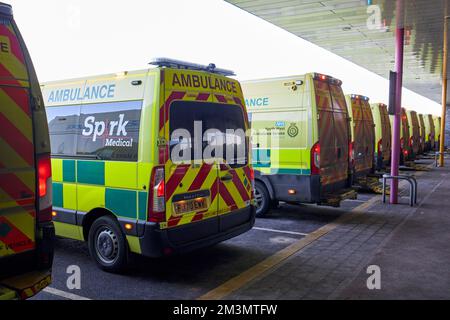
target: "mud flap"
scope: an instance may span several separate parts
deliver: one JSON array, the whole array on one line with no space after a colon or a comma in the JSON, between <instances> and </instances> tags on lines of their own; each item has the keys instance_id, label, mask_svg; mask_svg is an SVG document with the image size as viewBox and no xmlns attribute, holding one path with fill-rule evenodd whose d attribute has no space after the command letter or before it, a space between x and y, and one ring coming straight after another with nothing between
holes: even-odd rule
<instances>
[{"instance_id":1,"label":"mud flap","mask_svg":"<svg viewBox=\"0 0 450 320\"><path fill-rule=\"evenodd\" d=\"M383 187L382 182L379 181L380 177L376 175L372 176L368 176L359 178L358 179L355 183L362 191L369 192L377 194L382 194L383 192ZM390 196L390 190L389 186L386 186L386 194Z\"/></svg>"},{"instance_id":2,"label":"mud flap","mask_svg":"<svg viewBox=\"0 0 450 320\"><path fill-rule=\"evenodd\" d=\"M426 171L424 172L430 171L430 167L428 165L418 164L412 161L408 161L410 162L405 162L405 166L404 167L400 167L400 170L405 171Z\"/></svg>"},{"instance_id":3,"label":"mud flap","mask_svg":"<svg viewBox=\"0 0 450 320\"><path fill-rule=\"evenodd\" d=\"M9 300L14 299L23 300L28 299L32 297L38 293L46 287L51 284L51 276L50 272L33 272L24 274L14 277L5 279L0 281L0 300Z\"/></svg>"},{"instance_id":4,"label":"mud flap","mask_svg":"<svg viewBox=\"0 0 450 320\"><path fill-rule=\"evenodd\" d=\"M357 198L357 192L353 189L346 189L339 192L334 193L330 193L324 194L319 204L320 205L322 206L339 207L341 202L347 199L356 200Z\"/></svg>"}]
</instances>

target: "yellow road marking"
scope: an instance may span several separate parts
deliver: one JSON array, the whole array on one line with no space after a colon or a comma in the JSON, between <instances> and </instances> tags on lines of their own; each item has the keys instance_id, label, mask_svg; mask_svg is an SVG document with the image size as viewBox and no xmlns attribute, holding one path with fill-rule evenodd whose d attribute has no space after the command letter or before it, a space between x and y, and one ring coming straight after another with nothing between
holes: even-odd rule
<instances>
[{"instance_id":1,"label":"yellow road marking","mask_svg":"<svg viewBox=\"0 0 450 320\"><path fill-rule=\"evenodd\" d=\"M286 260L304 248L346 222L368 210L376 201L380 200L380 196L374 196L366 202L353 209L348 213L341 216L334 221L320 228L303 238L289 246L277 252L256 265L247 270L212 290L201 296L196 300L219 300L224 298L256 279L280 266ZM402 187L406 185L406 181L401 181L400 186ZM424 172L418 172L416 176L421 176Z\"/></svg>"}]
</instances>

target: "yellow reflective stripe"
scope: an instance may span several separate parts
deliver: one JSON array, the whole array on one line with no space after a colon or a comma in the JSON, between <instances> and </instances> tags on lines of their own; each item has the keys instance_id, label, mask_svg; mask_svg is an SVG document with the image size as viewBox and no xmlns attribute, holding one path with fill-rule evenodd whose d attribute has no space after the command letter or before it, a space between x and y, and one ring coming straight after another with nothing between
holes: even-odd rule
<instances>
[{"instance_id":1,"label":"yellow reflective stripe","mask_svg":"<svg viewBox=\"0 0 450 320\"><path fill-rule=\"evenodd\" d=\"M14 78L19 79L27 79L28 77L26 66L11 53L6 55L6 56L2 58L2 64L9 72ZM0 36L0 41L3 42L10 44L10 40L8 37L4 36Z\"/></svg>"},{"instance_id":2,"label":"yellow reflective stripe","mask_svg":"<svg viewBox=\"0 0 450 320\"><path fill-rule=\"evenodd\" d=\"M1 241L0 242L0 257L8 256L11 255L15 254L15 252L7 247L6 244Z\"/></svg>"},{"instance_id":3,"label":"yellow reflective stripe","mask_svg":"<svg viewBox=\"0 0 450 320\"><path fill-rule=\"evenodd\" d=\"M189 214L187 215L183 215L181 218L180 222L177 224L180 225L191 223L192 219L194 218L195 214Z\"/></svg>"},{"instance_id":4,"label":"yellow reflective stripe","mask_svg":"<svg viewBox=\"0 0 450 320\"><path fill-rule=\"evenodd\" d=\"M235 185L232 181L228 181L230 182L225 182L223 183L231 195L235 203L238 207L239 208L243 208L244 206L244 202L240 194Z\"/></svg>"},{"instance_id":5,"label":"yellow reflective stripe","mask_svg":"<svg viewBox=\"0 0 450 320\"><path fill-rule=\"evenodd\" d=\"M15 102L15 101L10 98L4 91L0 89L0 104L4 106L8 106L9 107L0 112L26 137L28 141L32 142L32 123L31 119Z\"/></svg>"},{"instance_id":6,"label":"yellow reflective stripe","mask_svg":"<svg viewBox=\"0 0 450 320\"><path fill-rule=\"evenodd\" d=\"M13 148L0 137L0 149L2 153L2 155L1 159L3 163L4 166L8 168L23 168L31 166L19 156Z\"/></svg>"},{"instance_id":7,"label":"yellow reflective stripe","mask_svg":"<svg viewBox=\"0 0 450 320\"><path fill-rule=\"evenodd\" d=\"M24 210L20 212L5 216L3 217L7 220L17 229L18 229L25 235L34 242L35 234L35 226L34 219L29 213Z\"/></svg>"},{"instance_id":8,"label":"yellow reflective stripe","mask_svg":"<svg viewBox=\"0 0 450 320\"><path fill-rule=\"evenodd\" d=\"M13 173L30 189L28 190L35 190L35 171L33 167L30 167L26 169L26 170L18 172L17 171Z\"/></svg>"},{"instance_id":9,"label":"yellow reflective stripe","mask_svg":"<svg viewBox=\"0 0 450 320\"><path fill-rule=\"evenodd\" d=\"M129 247L131 251L132 252L137 254L141 254L142 253L141 250L139 239L138 237L130 236L127 235L126 237Z\"/></svg>"}]
</instances>

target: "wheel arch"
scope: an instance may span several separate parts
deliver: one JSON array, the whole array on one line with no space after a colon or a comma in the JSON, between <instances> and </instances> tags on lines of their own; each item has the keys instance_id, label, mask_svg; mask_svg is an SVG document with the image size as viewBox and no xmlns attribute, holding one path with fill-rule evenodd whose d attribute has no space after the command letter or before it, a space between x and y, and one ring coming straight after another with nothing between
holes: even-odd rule
<instances>
[{"instance_id":1,"label":"wheel arch","mask_svg":"<svg viewBox=\"0 0 450 320\"><path fill-rule=\"evenodd\" d=\"M120 229L121 229L116 216L113 212L105 208L95 208L89 212L85 215L82 222L83 236L84 240L86 241L88 240L89 232L91 227L94 222L95 221L101 217L106 216L108 216L112 218L117 222Z\"/></svg>"},{"instance_id":2,"label":"wheel arch","mask_svg":"<svg viewBox=\"0 0 450 320\"><path fill-rule=\"evenodd\" d=\"M270 198L271 201L276 200L275 192L273 187L272 184L267 176L262 174L260 171L255 170L255 181L258 181L262 183L266 188L269 194Z\"/></svg>"}]
</instances>

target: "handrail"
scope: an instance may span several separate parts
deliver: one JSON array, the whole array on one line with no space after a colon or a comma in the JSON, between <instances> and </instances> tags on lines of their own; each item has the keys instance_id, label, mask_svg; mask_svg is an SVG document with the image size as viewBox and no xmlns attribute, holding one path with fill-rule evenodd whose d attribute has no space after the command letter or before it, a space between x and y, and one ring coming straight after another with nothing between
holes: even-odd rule
<instances>
[{"instance_id":1,"label":"handrail","mask_svg":"<svg viewBox=\"0 0 450 320\"><path fill-rule=\"evenodd\" d=\"M387 180L403 180L407 181L410 185L410 206L413 207L417 202L418 198L417 194L418 184L417 179L413 176L400 175L398 176L392 176L388 174L384 174L386 175L383 175L383 203L386 203L386 194Z\"/></svg>"}]
</instances>

